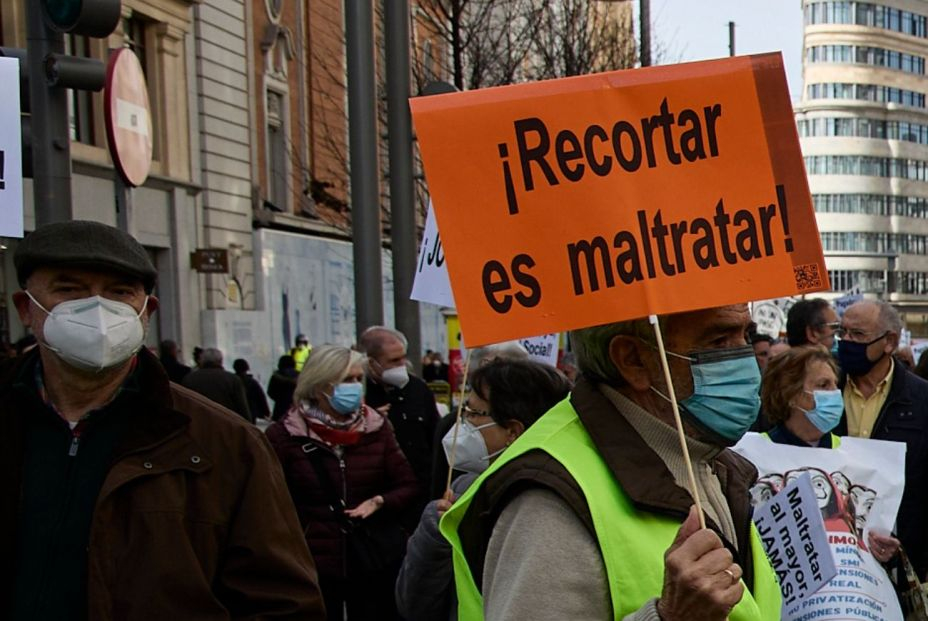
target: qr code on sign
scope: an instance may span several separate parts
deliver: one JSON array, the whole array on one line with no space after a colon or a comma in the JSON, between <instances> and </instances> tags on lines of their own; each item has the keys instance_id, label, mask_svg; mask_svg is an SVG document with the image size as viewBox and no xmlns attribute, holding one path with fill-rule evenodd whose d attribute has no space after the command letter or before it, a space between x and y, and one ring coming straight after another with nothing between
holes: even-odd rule
<instances>
[{"instance_id":1,"label":"qr code on sign","mask_svg":"<svg viewBox=\"0 0 928 621\"><path fill-rule=\"evenodd\" d=\"M813 263L798 266L794 266L794 274L797 290L801 291L821 287L822 283L819 271L819 265Z\"/></svg>"}]
</instances>

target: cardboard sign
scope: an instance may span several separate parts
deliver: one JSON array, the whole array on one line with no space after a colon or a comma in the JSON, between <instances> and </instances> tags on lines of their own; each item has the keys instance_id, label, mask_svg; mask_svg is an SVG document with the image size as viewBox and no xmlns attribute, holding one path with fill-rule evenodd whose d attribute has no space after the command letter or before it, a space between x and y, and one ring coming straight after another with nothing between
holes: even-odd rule
<instances>
[{"instance_id":1,"label":"cardboard sign","mask_svg":"<svg viewBox=\"0 0 928 621\"><path fill-rule=\"evenodd\" d=\"M23 216L22 141L19 81L20 77L19 59L13 58L0 58L0 84L8 85L4 97L0 99L0 176L0 237L13 237L22 238L24 234Z\"/></svg>"},{"instance_id":2,"label":"cardboard sign","mask_svg":"<svg viewBox=\"0 0 928 621\"><path fill-rule=\"evenodd\" d=\"M754 56L624 71L428 97L410 99L429 187L433 197L457 308L471 346L645 316L824 290L829 287L780 54Z\"/></svg>"},{"instance_id":3,"label":"cardboard sign","mask_svg":"<svg viewBox=\"0 0 928 621\"><path fill-rule=\"evenodd\" d=\"M756 508L753 518L765 550L780 583L783 608L786 612L807 597L815 593L837 574L822 516L812 486L811 475L805 472L764 504Z\"/></svg>"},{"instance_id":4,"label":"cardboard sign","mask_svg":"<svg viewBox=\"0 0 928 621\"><path fill-rule=\"evenodd\" d=\"M455 304L447 270L442 243L431 202L428 208L423 236L419 252L416 272L410 298L422 302L453 308Z\"/></svg>"}]
</instances>

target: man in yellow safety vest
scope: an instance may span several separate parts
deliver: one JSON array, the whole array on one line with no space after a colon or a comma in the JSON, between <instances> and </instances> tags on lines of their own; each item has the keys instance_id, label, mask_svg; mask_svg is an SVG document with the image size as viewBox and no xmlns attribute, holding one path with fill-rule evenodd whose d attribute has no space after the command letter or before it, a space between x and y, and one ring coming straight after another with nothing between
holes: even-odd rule
<instances>
[{"instance_id":1,"label":"man in yellow safety vest","mask_svg":"<svg viewBox=\"0 0 928 621\"><path fill-rule=\"evenodd\" d=\"M744 340L750 316L744 304L661 317L660 322L698 489L690 485L652 326L645 320L626 321L574 331L571 336L582 377L569 397L551 410L496 459L444 516L440 529L452 544L459 619L532 620L576 619L773 621L780 618L780 589L752 522L748 491L757 474L752 464L725 448L735 443L757 418L760 376L752 348ZM693 499L698 493L709 528L700 529Z\"/></svg>"}]
</instances>

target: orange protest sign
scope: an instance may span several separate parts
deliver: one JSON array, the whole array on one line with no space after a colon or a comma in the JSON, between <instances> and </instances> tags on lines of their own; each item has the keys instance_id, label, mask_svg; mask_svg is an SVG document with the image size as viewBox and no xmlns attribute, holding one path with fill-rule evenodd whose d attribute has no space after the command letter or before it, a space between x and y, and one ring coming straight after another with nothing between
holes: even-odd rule
<instances>
[{"instance_id":1,"label":"orange protest sign","mask_svg":"<svg viewBox=\"0 0 928 621\"><path fill-rule=\"evenodd\" d=\"M470 346L646 316L826 290L829 286L780 54L754 56L617 72L414 99L411 105L459 315Z\"/></svg>"}]
</instances>

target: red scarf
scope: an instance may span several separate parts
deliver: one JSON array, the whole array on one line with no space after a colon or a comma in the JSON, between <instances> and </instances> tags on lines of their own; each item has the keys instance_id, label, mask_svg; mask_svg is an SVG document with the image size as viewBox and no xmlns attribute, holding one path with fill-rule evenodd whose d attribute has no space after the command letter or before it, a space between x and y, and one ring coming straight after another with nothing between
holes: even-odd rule
<instances>
[{"instance_id":1,"label":"red scarf","mask_svg":"<svg viewBox=\"0 0 928 621\"><path fill-rule=\"evenodd\" d=\"M341 446L347 446L357 444L361 438L363 434L361 430L362 426L357 426L353 429L347 430L341 430L335 429L313 419L307 420L311 429L317 435L327 444Z\"/></svg>"}]
</instances>

